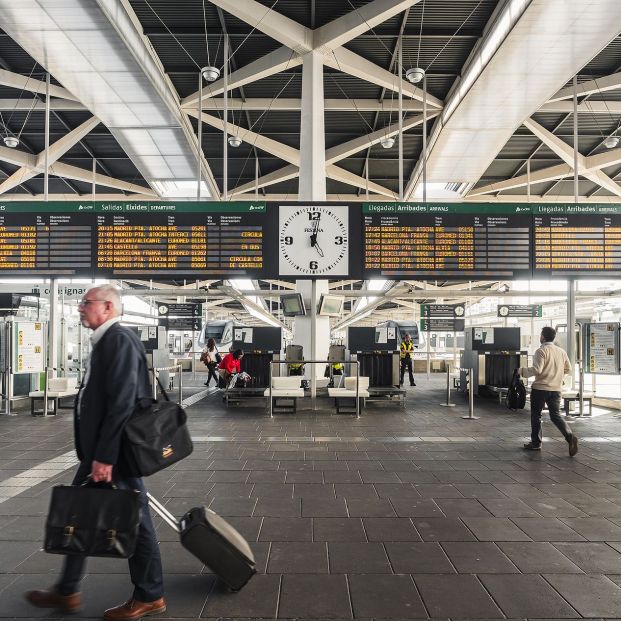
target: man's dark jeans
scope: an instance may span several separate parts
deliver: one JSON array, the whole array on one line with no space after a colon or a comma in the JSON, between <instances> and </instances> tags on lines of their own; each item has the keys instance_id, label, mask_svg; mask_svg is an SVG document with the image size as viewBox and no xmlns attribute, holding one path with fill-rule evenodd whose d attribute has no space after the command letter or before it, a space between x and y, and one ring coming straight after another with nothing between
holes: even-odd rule
<instances>
[{"instance_id":1,"label":"man's dark jeans","mask_svg":"<svg viewBox=\"0 0 621 621\"><path fill-rule=\"evenodd\" d=\"M134 588L133 598L142 602L149 602L157 600L164 595L162 570L159 547L149 509L144 485L141 478L118 477L114 475L114 481L120 489L135 489L140 491L142 504L140 525L136 549L134 555L128 559L130 575ZM80 582L84 572L86 557L74 555L67 555L65 560L61 577L56 586L60 594L67 595L80 591ZM82 461L74 477L73 486L83 483L91 468L91 464Z\"/></svg>"},{"instance_id":2,"label":"man's dark jeans","mask_svg":"<svg viewBox=\"0 0 621 621\"><path fill-rule=\"evenodd\" d=\"M404 379L405 372L407 369L409 377L410 385L415 385L412 366L412 359L408 357L409 358L402 358L400 366L400 383L402 386Z\"/></svg>"},{"instance_id":3,"label":"man's dark jeans","mask_svg":"<svg viewBox=\"0 0 621 621\"><path fill-rule=\"evenodd\" d=\"M541 417L543 408L547 404L551 421L559 430L568 442L572 435L571 430L560 414L560 405L561 393L558 391L546 391L533 388L531 392L531 440L534 445L540 445L542 442L542 432Z\"/></svg>"}]
</instances>

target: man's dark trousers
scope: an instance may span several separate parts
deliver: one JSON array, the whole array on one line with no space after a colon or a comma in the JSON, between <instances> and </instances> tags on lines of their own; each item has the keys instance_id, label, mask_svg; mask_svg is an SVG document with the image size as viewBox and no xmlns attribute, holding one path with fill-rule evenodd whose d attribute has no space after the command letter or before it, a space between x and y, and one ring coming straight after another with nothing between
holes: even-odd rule
<instances>
[{"instance_id":1,"label":"man's dark trousers","mask_svg":"<svg viewBox=\"0 0 621 621\"><path fill-rule=\"evenodd\" d=\"M410 385L414 385L415 384L412 367L412 361L411 357L401 358L400 379L400 384L403 384L404 377L406 368L408 370Z\"/></svg>"},{"instance_id":2,"label":"man's dark trousers","mask_svg":"<svg viewBox=\"0 0 621 621\"><path fill-rule=\"evenodd\" d=\"M532 388L531 393L531 440L534 445L540 445L542 442L542 432L541 417L543 408L547 404L551 421L559 430L568 442L571 437L572 433L565 421L560 414L560 405L561 393L558 391L546 391Z\"/></svg>"},{"instance_id":3,"label":"man's dark trousers","mask_svg":"<svg viewBox=\"0 0 621 621\"><path fill-rule=\"evenodd\" d=\"M114 475L114 482L120 489L133 489L141 491L141 519L135 553L128 561L131 580L134 585L133 598L141 602L151 602L163 597L164 593L160 552L148 505L145 488L141 478L119 477ZM86 557L74 555L66 555L62 574L57 586L59 593L65 595L71 594L80 591L80 582L83 576ZM79 467L73 480L73 485L83 484L91 469L91 463L82 462Z\"/></svg>"}]
</instances>

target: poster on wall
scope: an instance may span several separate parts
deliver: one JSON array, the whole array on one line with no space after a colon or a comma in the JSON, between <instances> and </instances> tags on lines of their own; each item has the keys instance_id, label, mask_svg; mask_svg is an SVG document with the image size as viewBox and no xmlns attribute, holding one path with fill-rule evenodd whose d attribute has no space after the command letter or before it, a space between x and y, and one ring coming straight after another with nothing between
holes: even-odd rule
<instances>
[{"instance_id":1,"label":"poster on wall","mask_svg":"<svg viewBox=\"0 0 621 621\"><path fill-rule=\"evenodd\" d=\"M41 322L16 322L14 328L14 337L15 341L13 367L15 373L33 373L44 372L46 364L45 360L44 333L44 324Z\"/></svg>"},{"instance_id":2,"label":"poster on wall","mask_svg":"<svg viewBox=\"0 0 621 621\"><path fill-rule=\"evenodd\" d=\"M593 323L586 326L587 331L586 340L587 349L585 359L586 373L611 374L619 374L619 323Z\"/></svg>"}]
</instances>

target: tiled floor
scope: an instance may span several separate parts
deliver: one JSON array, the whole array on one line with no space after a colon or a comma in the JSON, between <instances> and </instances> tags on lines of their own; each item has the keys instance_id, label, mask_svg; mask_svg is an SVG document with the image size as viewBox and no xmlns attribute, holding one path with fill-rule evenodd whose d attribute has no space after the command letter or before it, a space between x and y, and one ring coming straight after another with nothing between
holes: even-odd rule
<instances>
[{"instance_id":1,"label":"tiled floor","mask_svg":"<svg viewBox=\"0 0 621 621\"><path fill-rule=\"evenodd\" d=\"M231 521L252 544L259 572L239 594L229 593L207 569L179 546L174 533L158 520L167 589L168 611L161 618L302 619L520 619L621 618L621 420L612 412L571 423L581 439L580 452L572 459L549 421L544 430L550 437L540 454L520 450L529 428L528 414L504 410L493 401L477 402L478 421L462 420L467 400L457 396L458 408L442 409L444 378L434 377L429 383L421 376L418 387L409 392L405 410L390 404L370 404L359 420L349 415L334 415L326 400L316 412L302 409L295 415L266 416L261 403L225 410L218 394L212 393L188 409L196 449L190 458L148 480L149 489L177 515L197 504L206 504ZM71 478L72 424L68 412L54 418L34 419L25 413L14 417L0 416L0 618L57 618L51 612L30 607L22 598L23 590L52 584L61 559L39 551L50 486ZM125 561L91 559L84 585L85 609L77 618L99 618L103 609L120 602L131 593Z\"/></svg>"}]
</instances>

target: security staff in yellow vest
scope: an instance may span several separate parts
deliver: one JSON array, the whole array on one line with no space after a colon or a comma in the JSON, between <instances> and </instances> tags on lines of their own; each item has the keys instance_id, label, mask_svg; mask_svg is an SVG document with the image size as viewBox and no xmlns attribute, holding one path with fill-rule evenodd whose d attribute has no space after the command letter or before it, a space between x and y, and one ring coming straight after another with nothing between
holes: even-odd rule
<instances>
[{"instance_id":1,"label":"security staff in yellow vest","mask_svg":"<svg viewBox=\"0 0 621 621\"><path fill-rule=\"evenodd\" d=\"M403 386L404 375L407 367L409 376L410 386L416 386L414 379L412 365L412 357L414 345L408 332L406 333L404 339L400 345L400 386Z\"/></svg>"}]
</instances>

